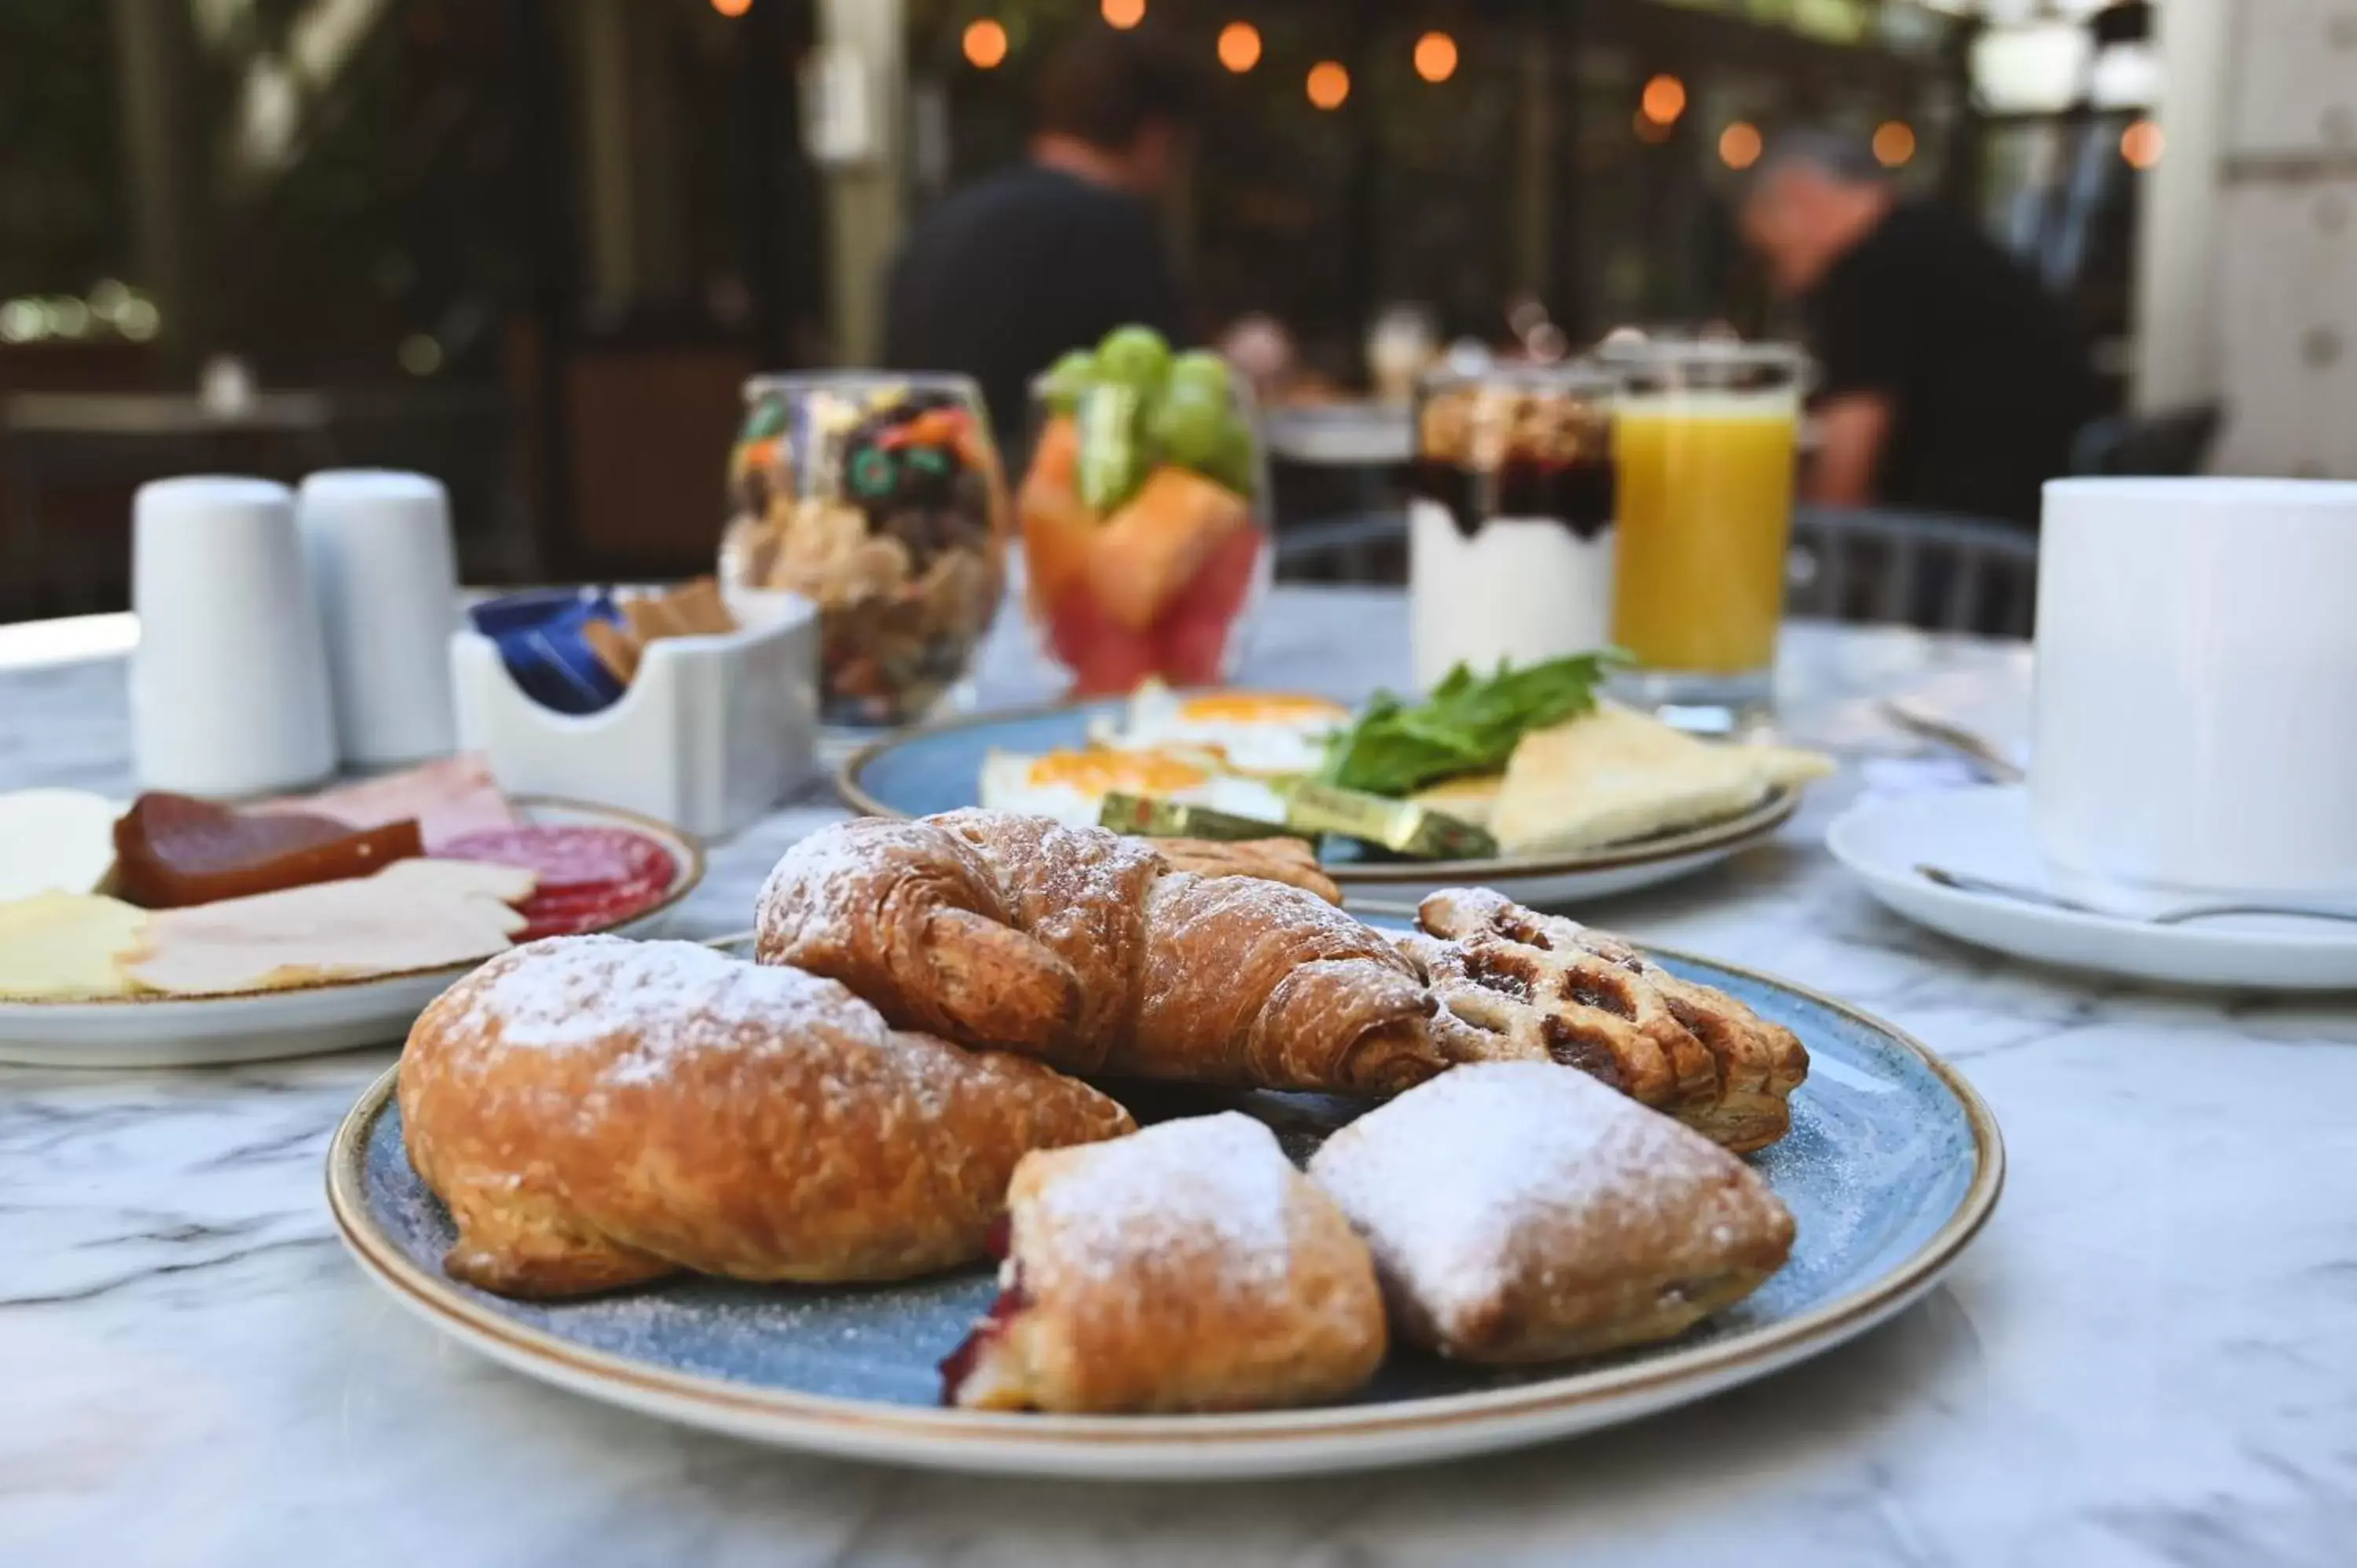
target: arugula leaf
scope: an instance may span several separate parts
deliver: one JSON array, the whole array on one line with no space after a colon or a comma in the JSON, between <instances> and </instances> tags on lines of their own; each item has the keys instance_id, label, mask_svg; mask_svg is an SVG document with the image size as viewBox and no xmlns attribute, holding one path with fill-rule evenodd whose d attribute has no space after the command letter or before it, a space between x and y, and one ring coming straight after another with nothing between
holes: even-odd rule
<instances>
[{"instance_id":1,"label":"arugula leaf","mask_svg":"<svg viewBox=\"0 0 2357 1568\"><path fill-rule=\"evenodd\" d=\"M1395 798L1448 778L1501 768L1523 735L1588 711L1595 703L1595 688L1607 671L1630 660L1620 650L1605 650L1514 669L1502 664L1491 676L1478 676L1463 662L1453 668L1423 703L1412 705L1388 692L1378 692L1353 725L1330 739L1319 777L1329 783Z\"/></svg>"}]
</instances>

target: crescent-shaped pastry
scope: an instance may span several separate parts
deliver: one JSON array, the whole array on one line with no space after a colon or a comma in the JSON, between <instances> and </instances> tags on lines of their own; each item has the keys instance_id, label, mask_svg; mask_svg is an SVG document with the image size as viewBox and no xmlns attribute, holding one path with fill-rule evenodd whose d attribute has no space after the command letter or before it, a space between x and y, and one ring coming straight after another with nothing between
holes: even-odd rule
<instances>
[{"instance_id":1,"label":"crescent-shaped pastry","mask_svg":"<svg viewBox=\"0 0 2357 1568\"><path fill-rule=\"evenodd\" d=\"M1111 1413L1265 1408L1340 1398L1368 1380L1383 1359L1386 1341L1383 1303L1368 1252L1337 1207L1296 1170L1264 1124L1234 1112L1161 1123L1124 1139L1026 1157L1011 1186L1001 1297L967 1342L943 1364L945 1401L969 1408Z\"/></svg>"},{"instance_id":2,"label":"crescent-shaped pastry","mask_svg":"<svg viewBox=\"0 0 2357 1568\"><path fill-rule=\"evenodd\" d=\"M1416 966L1378 933L1307 890L1253 875L1200 876L1175 870L1146 843L1001 811L966 810L913 821L863 819L834 824L790 849L774 868L758 907L758 957L844 981L894 1022L973 1046L1021 1051L1077 1073L1383 1096L1424 1079L1447 1065L1429 1027L1437 1005Z\"/></svg>"},{"instance_id":3,"label":"crescent-shaped pastry","mask_svg":"<svg viewBox=\"0 0 2357 1568\"><path fill-rule=\"evenodd\" d=\"M942 1270L981 1258L1016 1164L1032 1151L1115 1136L1135 1125L1122 1107L1092 1090L1025 1058L972 1053L924 1035L897 1031L842 985L802 972L735 961L699 944L585 936L539 940L498 956L453 985L416 1022L403 1057L398 1090L406 1148L416 1171L448 1207L460 1232L444 1264L452 1276L501 1294L563 1297L691 1271L759 1281L883 1282Z\"/></svg>"}]
</instances>

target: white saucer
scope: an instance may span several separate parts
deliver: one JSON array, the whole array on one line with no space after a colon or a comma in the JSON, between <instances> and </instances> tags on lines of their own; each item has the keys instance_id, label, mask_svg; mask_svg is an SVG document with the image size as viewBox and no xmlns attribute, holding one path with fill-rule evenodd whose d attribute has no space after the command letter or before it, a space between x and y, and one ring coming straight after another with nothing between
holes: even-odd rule
<instances>
[{"instance_id":1,"label":"white saucer","mask_svg":"<svg viewBox=\"0 0 2357 1568\"><path fill-rule=\"evenodd\" d=\"M2174 984L2278 990L2357 990L2357 923L2292 917L2233 916L2169 926L2068 910L1936 886L1917 873L1921 865L2051 890L2051 884L2033 845L2026 789L2008 785L1867 799L1851 807L1828 829L1827 846L1878 899L1902 915L1953 938L2035 961Z\"/></svg>"}]
</instances>

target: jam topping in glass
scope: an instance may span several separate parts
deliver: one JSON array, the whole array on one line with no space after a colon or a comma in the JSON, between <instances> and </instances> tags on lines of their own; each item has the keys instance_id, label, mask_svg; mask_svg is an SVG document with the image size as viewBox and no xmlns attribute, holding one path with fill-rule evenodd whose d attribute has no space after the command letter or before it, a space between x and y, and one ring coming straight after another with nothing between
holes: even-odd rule
<instances>
[{"instance_id":1,"label":"jam topping in glass","mask_svg":"<svg viewBox=\"0 0 2357 1568\"><path fill-rule=\"evenodd\" d=\"M1461 535L1470 539L1492 517L1558 521L1582 540L1593 539L1613 525L1616 485L1609 411L1592 381L1523 372L1434 385L1427 390L1417 418L1418 455L1408 475L1412 493L1445 507Z\"/></svg>"}]
</instances>

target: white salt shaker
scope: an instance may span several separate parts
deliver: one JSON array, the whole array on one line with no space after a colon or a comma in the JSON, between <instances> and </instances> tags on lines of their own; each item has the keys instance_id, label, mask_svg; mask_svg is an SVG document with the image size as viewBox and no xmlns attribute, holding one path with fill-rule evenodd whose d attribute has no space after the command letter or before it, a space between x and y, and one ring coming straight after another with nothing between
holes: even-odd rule
<instances>
[{"instance_id":1,"label":"white salt shaker","mask_svg":"<svg viewBox=\"0 0 2357 1568\"><path fill-rule=\"evenodd\" d=\"M235 798L283 791L318 782L336 771L337 747L323 639L299 542L291 491L259 478L200 476L155 481L141 487L135 498L133 596L141 631L129 683L136 770L144 787L202 796Z\"/></svg>"},{"instance_id":2,"label":"white salt shaker","mask_svg":"<svg viewBox=\"0 0 2357 1568\"><path fill-rule=\"evenodd\" d=\"M363 768L397 766L448 754L457 744L447 645L459 616L454 548L447 493L439 481L415 473L358 469L315 472L300 487L296 514L326 639L341 757L348 766Z\"/></svg>"}]
</instances>

